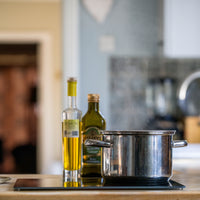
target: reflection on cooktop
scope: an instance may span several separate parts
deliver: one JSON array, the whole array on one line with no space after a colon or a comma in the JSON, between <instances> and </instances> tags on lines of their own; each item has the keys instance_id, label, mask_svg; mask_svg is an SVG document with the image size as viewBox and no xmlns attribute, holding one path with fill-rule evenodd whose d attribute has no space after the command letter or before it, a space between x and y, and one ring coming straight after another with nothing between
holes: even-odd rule
<instances>
[{"instance_id":1,"label":"reflection on cooktop","mask_svg":"<svg viewBox=\"0 0 200 200\"><path fill-rule=\"evenodd\" d=\"M17 179L16 184L15 182L14 189L15 191L30 190L120 190L118 189L127 190L181 190L186 187L185 186L179 183L172 180L161 183L159 181L158 183L154 182L153 183L147 182L143 182L131 181L131 179L128 179L130 180L125 182L122 180L120 181L115 179L107 181L102 178L81 178L80 181L75 183L63 182L63 179L60 177L56 177L54 178L30 179Z\"/></svg>"}]
</instances>

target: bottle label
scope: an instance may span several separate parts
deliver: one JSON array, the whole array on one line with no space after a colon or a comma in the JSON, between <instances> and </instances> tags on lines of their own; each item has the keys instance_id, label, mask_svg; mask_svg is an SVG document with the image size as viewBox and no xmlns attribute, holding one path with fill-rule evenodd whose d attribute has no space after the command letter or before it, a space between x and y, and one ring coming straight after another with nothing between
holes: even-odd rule
<instances>
[{"instance_id":1,"label":"bottle label","mask_svg":"<svg viewBox=\"0 0 200 200\"><path fill-rule=\"evenodd\" d=\"M94 127L90 127L86 129L84 133L83 131L83 161L84 163L93 164L101 164L101 148L99 147L86 147L84 144L85 140L88 139L102 140L102 135L101 137L100 130L98 128Z\"/></svg>"},{"instance_id":2,"label":"bottle label","mask_svg":"<svg viewBox=\"0 0 200 200\"><path fill-rule=\"evenodd\" d=\"M64 120L63 123L63 129L64 137L79 137L79 120L77 119L74 119L70 120Z\"/></svg>"}]
</instances>

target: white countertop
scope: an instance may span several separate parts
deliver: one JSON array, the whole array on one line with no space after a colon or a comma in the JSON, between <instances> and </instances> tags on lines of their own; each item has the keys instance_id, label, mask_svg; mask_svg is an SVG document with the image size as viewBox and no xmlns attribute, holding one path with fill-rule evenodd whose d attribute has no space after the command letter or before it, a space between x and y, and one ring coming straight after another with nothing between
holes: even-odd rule
<instances>
[{"instance_id":1,"label":"white countertop","mask_svg":"<svg viewBox=\"0 0 200 200\"><path fill-rule=\"evenodd\" d=\"M200 159L200 144L190 144L189 142L188 146L184 147L177 148L173 148L173 158L176 159L184 159L182 158L186 159L184 158L190 159L188 158L193 159Z\"/></svg>"},{"instance_id":2,"label":"white countertop","mask_svg":"<svg viewBox=\"0 0 200 200\"><path fill-rule=\"evenodd\" d=\"M173 148L173 169L176 170L185 171L185 169L189 168L195 170L200 169L200 144L188 144L188 146L187 147L177 148Z\"/></svg>"}]
</instances>

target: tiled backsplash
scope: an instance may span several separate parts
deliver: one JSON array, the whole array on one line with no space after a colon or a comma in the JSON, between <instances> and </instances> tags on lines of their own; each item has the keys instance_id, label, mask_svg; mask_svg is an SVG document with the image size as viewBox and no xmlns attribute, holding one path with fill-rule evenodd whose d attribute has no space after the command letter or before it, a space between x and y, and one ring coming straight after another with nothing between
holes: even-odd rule
<instances>
[{"instance_id":1,"label":"tiled backsplash","mask_svg":"<svg viewBox=\"0 0 200 200\"><path fill-rule=\"evenodd\" d=\"M148 84L149 79L163 77L170 77L176 80L177 89L180 86L184 79L192 73L200 70L200 59L178 59L156 58L143 58L121 57L112 57L110 61L110 95L111 117L110 115L112 129L129 130L150 128L146 126L149 122L149 115L148 110L146 104L146 88ZM173 92L176 93L177 91Z\"/></svg>"}]
</instances>

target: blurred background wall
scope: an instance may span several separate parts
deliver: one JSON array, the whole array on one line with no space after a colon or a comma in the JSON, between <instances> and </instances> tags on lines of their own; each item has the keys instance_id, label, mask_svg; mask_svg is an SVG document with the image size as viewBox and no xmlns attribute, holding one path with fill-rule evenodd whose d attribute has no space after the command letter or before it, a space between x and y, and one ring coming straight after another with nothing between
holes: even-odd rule
<instances>
[{"instance_id":1,"label":"blurred background wall","mask_svg":"<svg viewBox=\"0 0 200 200\"><path fill-rule=\"evenodd\" d=\"M105 20L101 23L98 22L93 18L81 0L80 3L80 74L81 84L80 93L82 99L80 103L81 109L85 112L87 108L87 93L99 93L101 100L101 110L107 120L107 129L111 128L110 119L112 111L110 108L110 102L113 98L110 92L110 57L115 56L122 57L139 56L139 57L146 56L153 56L158 55L159 51L158 41L159 43L159 32L162 27L159 21L161 16L160 10L160 1L154 0L127 0L123 1L119 0L115 0ZM104 41L108 38L107 45L104 45ZM109 50L108 43L113 43Z\"/></svg>"},{"instance_id":2,"label":"blurred background wall","mask_svg":"<svg viewBox=\"0 0 200 200\"><path fill-rule=\"evenodd\" d=\"M61 1L25 1L21 0L17 1L6 1L0 0L0 45L11 44L20 44L35 45L35 55L36 61L35 63L37 71L37 114L38 120L35 128L37 137L36 149L39 162L37 164L37 172L49 173L50 167L56 160L61 160L61 141L60 137L61 133L61 125L60 121L61 117L61 73L62 69L61 62ZM6 155L4 155L2 163L2 172L15 173L17 169L13 167L11 171L6 171L4 160ZM10 136L6 136L11 140L15 139ZM18 134L14 129L12 134ZM22 139L21 145L24 145L23 138ZM21 49L20 45L19 45L19 53ZM5 137L2 134L1 132L1 137ZM23 52L24 55L29 54ZM27 164L25 160L23 164ZM7 52L7 55L12 54ZM15 52L15 55L20 54ZM27 135L32 134L27 132ZM26 173L29 172L26 168ZM15 137L19 140L18 136Z\"/></svg>"},{"instance_id":3,"label":"blurred background wall","mask_svg":"<svg viewBox=\"0 0 200 200\"><path fill-rule=\"evenodd\" d=\"M190 108L187 114L179 110L177 95L178 89L185 79L194 72L199 71L200 67L199 62L200 52L199 37L199 0L193 0L111 0L110 8L104 20L98 20L89 11L85 0L0 0L0 74L10 74L20 77L21 85L25 84L27 65L32 69L30 77L34 77L35 96L32 117L34 112L38 119L34 122L36 127L34 131L36 143L35 148L37 153L36 164L38 173L60 173L61 165L61 111L66 105L66 76L77 75L79 88L78 99L80 109L85 113L87 109L87 93L99 93L101 97L100 108L107 121L107 129L140 129L162 126L161 128L174 128L176 124L180 127L181 137L185 137L184 128L185 124L189 127L196 127L192 131L195 135L193 142L197 144L192 154L188 151L192 155L197 152L199 140L199 128L198 99L199 79L191 86L185 108ZM17 167L14 158L10 157L15 146L28 144L23 138L30 138L34 135L27 131L27 124L26 129L24 136L27 136L20 139L15 135L16 131L11 132L16 136L17 142L11 136L12 148L7 152L6 145L1 142L0 158L0 172L11 173L17 172ZM170 100L175 100L178 117L178 123L171 117L165 99L167 94ZM158 93L158 106L152 110L152 101L151 96L155 100L151 93L155 88L151 86L156 86ZM11 137L0 128L0 140ZM26 97L23 102L26 109L31 95L19 94ZM92 6L96 13L103 8L97 4ZM4 82L0 80L0 92L5 90ZM11 96L7 93L11 102L15 102L12 91ZM177 84L176 89L171 93L173 87L174 79ZM1 112L0 117L5 119L4 114L8 112ZM5 167L10 163L14 163L10 169ZM5 72L9 65L12 72ZM9 159L5 162L5 156L9 154ZM12 51L8 54L7 50L11 47ZM28 118L26 113L23 118ZM9 64L4 63L7 59ZM2 103L0 107L5 108ZM5 102L2 97L1 101Z\"/></svg>"},{"instance_id":4,"label":"blurred background wall","mask_svg":"<svg viewBox=\"0 0 200 200\"><path fill-rule=\"evenodd\" d=\"M199 158L191 166L199 166L200 161L199 151L200 134L199 117L199 91L200 87L199 83L200 77L195 75L199 74L200 66L200 55L199 36L200 32L199 15L199 0L194 0L190 1L184 0L143 1L139 0L114 0L105 19L101 21L90 11L84 0L80 0L80 52L80 79L81 83L80 90L81 98L80 105L83 112L87 109L87 93L99 93L101 97L100 109L104 115L107 121L107 129L176 129L176 134L174 138L179 139L183 138L188 140L190 144L187 148L179 149L174 149L174 157L180 160L179 166L193 163L193 159ZM190 82L187 86L186 95L180 106L179 92L180 87L190 80ZM196 78L191 81L192 76ZM185 161L180 158L187 158Z\"/></svg>"}]
</instances>

